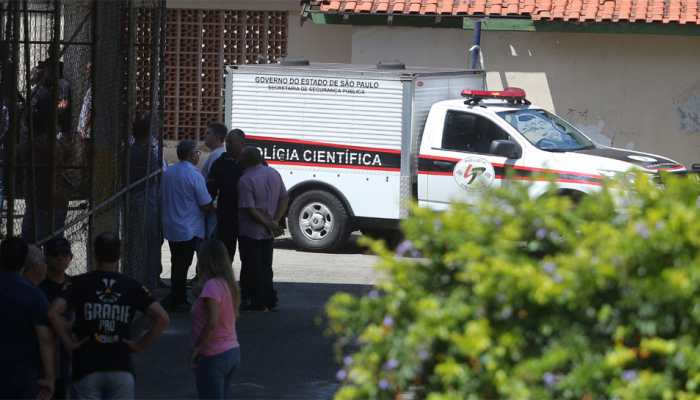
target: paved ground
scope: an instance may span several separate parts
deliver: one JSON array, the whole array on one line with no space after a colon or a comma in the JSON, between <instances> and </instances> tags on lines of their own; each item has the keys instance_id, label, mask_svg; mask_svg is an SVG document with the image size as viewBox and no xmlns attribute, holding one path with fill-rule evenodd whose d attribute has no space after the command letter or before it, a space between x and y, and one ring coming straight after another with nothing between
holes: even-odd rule
<instances>
[{"instance_id":1,"label":"paved ground","mask_svg":"<svg viewBox=\"0 0 700 400\"><path fill-rule=\"evenodd\" d=\"M375 279L372 266L376 259L353 245L338 253L320 254L297 251L288 239L278 240L274 264L275 280L280 300L279 310L271 313L244 313L238 323L238 332L242 354L242 365L236 376L235 389L237 399L330 399L336 389L335 374L338 368L335 362L330 338L325 336L322 318L322 307L333 294L342 291L354 293L364 293ZM190 323L188 314L174 314L172 318L171 326L153 348L136 357L137 381L137 398L192 398L196 395L193 377L188 364ZM169 255L166 244L163 249L164 277L169 277ZM236 259L234 266L238 273L240 264Z\"/></svg>"}]
</instances>

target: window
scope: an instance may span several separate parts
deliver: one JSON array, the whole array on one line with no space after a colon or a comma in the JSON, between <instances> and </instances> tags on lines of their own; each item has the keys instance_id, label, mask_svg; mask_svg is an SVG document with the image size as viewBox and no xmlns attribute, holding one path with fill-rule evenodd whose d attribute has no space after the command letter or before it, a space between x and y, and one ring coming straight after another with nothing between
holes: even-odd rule
<instances>
[{"instance_id":1,"label":"window","mask_svg":"<svg viewBox=\"0 0 700 400\"><path fill-rule=\"evenodd\" d=\"M490 145L493 140L508 140L509 136L497 125L490 120L484 117L464 112L454 111L448 111L445 122L443 134L442 149L486 154L490 154Z\"/></svg>"},{"instance_id":2,"label":"window","mask_svg":"<svg viewBox=\"0 0 700 400\"><path fill-rule=\"evenodd\" d=\"M555 115L543 110L533 109L520 109L522 110L507 111L498 113L502 118L517 130L529 141L538 148L542 150L558 152L567 151L571 151L594 148L595 144L583 134L571 125Z\"/></svg>"}]
</instances>

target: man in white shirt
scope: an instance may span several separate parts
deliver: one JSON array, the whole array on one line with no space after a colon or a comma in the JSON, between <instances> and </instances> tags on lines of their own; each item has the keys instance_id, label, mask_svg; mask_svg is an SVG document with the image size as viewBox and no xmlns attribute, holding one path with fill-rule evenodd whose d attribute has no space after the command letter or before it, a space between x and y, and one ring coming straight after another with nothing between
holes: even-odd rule
<instances>
[{"instance_id":1,"label":"man in white shirt","mask_svg":"<svg viewBox=\"0 0 700 400\"><path fill-rule=\"evenodd\" d=\"M164 237L168 240L171 253L171 278L170 309L174 311L188 311L186 295L186 279L188 271L200 241L205 238L205 219L207 214L213 210L212 198L207 190L204 178L196 166L199 161L200 154L196 147L196 142L189 140L182 140L177 147L177 154L179 162L169 167L163 174L161 186L163 226Z\"/></svg>"},{"instance_id":2,"label":"man in white shirt","mask_svg":"<svg viewBox=\"0 0 700 400\"><path fill-rule=\"evenodd\" d=\"M224 144L228 130L226 126L217 122L208 124L207 133L204 139L204 142L206 146L211 152L209 156L202 166L202 173L204 176L205 180L207 179L213 163L225 152L225 148Z\"/></svg>"},{"instance_id":3,"label":"man in white shirt","mask_svg":"<svg viewBox=\"0 0 700 400\"><path fill-rule=\"evenodd\" d=\"M211 152L202 167L202 174L207 182L213 164L224 154L226 149L224 144L228 130L226 126L217 122L208 124L207 133L204 139L205 145ZM206 216L205 225L205 232L206 238L213 238L216 231L217 221L214 212Z\"/></svg>"}]
</instances>

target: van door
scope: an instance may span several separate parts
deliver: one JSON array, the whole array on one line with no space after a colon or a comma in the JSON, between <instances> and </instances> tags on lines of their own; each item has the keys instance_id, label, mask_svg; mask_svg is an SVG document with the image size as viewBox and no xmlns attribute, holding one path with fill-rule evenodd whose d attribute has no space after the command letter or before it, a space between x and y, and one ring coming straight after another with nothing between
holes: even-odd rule
<instances>
[{"instance_id":1,"label":"van door","mask_svg":"<svg viewBox=\"0 0 700 400\"><path fill-rule=\"evenodd\" d=\"M419 192L419 204L438 210L446 209L451 201L476 202L484 189L500 186L506 163L513 164L516 160L509 160L505 157L491 154L490 149L492 140L513 140L499 125L488 118L468 111L448 110L445 116L441 141L432 145L429 150L423 151L419 157L419 169L420 181L426 185L425 190Z\"/></svg>"}]
</instances>

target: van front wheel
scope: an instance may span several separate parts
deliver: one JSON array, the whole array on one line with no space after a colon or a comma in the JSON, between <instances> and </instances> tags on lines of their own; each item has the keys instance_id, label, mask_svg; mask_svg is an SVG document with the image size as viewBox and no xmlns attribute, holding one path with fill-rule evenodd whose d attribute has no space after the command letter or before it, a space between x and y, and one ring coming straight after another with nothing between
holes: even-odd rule
<instances>
[{"instance_id":1,"label":"van front wheel","mask_svg":"<svg viewBox=\"0 0 700 400\"><path fill-rule=\"evenodd\" d=\"M313 190L302 194L293 201L289 210L288 219L291 236L296 245L305 250L314 251L323 251L336 249L345 243L349 235L349 217L346 209L337 197L327 192L319 190Z\"/></svg>"}]
</instances>

